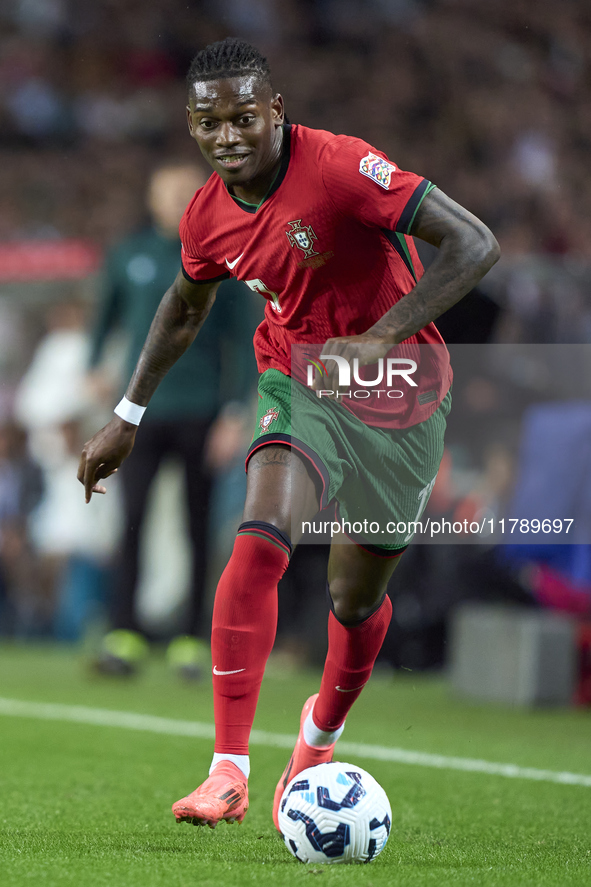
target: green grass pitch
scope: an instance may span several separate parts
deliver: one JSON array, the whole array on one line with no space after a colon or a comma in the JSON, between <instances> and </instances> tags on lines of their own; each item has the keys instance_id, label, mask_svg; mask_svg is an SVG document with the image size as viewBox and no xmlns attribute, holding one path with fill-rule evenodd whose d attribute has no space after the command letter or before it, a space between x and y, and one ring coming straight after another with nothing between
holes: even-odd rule
<instances>
[{"instance_id":1,"label":"green grass pitch","mask_svg":"<svg viewBox=\"0 0 591 887\"><path fill-rule=\"evenodd\" d=\"M289 856L271 821L271 804L275 784L289 755L285 750L260 746L252 748L251 806L243 825L221 825L214 831L173 822L170 804L194 788L207 774L212 748L211 741L108 727L0 715L0 884L4 887L27 885L84 885L88 887L239 887L246 885L352 885L356 887L477 885L481 887L559 887L591 885L591 788L357 758L354 762L370 771L387 790L393 811L393 829L385 852L369 866L304 866ZM470 705L452 699L443 679L405 673L396 677L375 675L352 712L344 740L591 775L591 711L525 711ZM14 699L85 706L213 723L209 682L196 686L181 685L156 656L136 680L117 682L91 677L79 656L62 647L5 645L0 647L0 696ZM313 672L287 677L270 672L265 678L255 728L294 735L303 699L318 688L319 675Z\"/></svg>"}]
</instances>

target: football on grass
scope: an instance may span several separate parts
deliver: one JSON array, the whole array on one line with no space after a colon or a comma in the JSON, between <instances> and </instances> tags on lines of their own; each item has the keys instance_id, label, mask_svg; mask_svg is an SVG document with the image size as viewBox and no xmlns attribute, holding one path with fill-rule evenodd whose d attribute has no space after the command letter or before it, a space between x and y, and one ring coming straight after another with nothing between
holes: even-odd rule
<instances>
[{"instance_id":1,"label":"football on grass","mask_svg":"<svg viewBox=\"0 0 591 887\"><path fill-rule=\"evenodd\" d=\"M289 851L301 862L320 863L368 863L382 851L387 841L391 825L391 808L385 791L369 773L355 765L339 762L319 764L301 772L288 784L281 799L278 817L280 830Z\"/></svg>"}]
</instances>

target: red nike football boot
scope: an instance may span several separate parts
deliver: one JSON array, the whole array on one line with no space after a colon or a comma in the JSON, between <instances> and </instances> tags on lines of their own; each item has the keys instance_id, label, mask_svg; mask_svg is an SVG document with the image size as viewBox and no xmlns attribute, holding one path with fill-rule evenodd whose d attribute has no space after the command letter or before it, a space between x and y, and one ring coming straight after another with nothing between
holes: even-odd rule
<instances>
[{"instance_id":1,"label":"red nike football boot","mask_svg":"<svg viewBox=\"0 0 591 887\"><path fill-rule=\"evenodd\" d=\"M221 761L214 769L211 775L194 792L173 804L172 809L177 822L189 822L195 825L207 825L212 829L221 821L241 823L249 806L247 780L243 772L231 761Z\"/></svg>"},{"instance_id":2,"label":"red nike football boot","mask_svg":"<svg viewBox=\"0 0 591 887\"><path fill-rule=\"evenodd\" d=\"M275 826L279 831L278 815L281 798L287 785L297 774L306 769L332 760L336 742L324 747L311 747L305 741L303 735L303 725L319 694L315 694L306 701L303 707L300 719L300 729L293 753L276 787L273 805L273 819Z\"/></svg>"}]
</instances>

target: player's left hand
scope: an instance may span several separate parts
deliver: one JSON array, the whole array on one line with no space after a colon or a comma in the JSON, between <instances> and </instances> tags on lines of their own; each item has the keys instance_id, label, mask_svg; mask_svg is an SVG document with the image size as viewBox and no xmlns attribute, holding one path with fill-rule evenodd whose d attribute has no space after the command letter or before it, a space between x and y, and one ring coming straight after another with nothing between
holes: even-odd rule
<instances>
[{"instance_id":1,"label":"player's left hand","mask_svg":"<svg viewBox=\"0 0 591 887\"><path fill-rule=\"evenodd\" d=\"M325 344L320 355L326 367L327 375L315 375L313 386L314 391L323 390L335 392L330 395L326 395L328 399L339 400L337 394L339 390L339 368L336 361L325 359L327 355L332 355L342 357L348 362L353 380L354 360L358 360L357 367L374 364L381 358L385 357L392 348L392 343L385 343L378 337L366 333L361 335L330 338Z\"/></svg>"}]
</instances>

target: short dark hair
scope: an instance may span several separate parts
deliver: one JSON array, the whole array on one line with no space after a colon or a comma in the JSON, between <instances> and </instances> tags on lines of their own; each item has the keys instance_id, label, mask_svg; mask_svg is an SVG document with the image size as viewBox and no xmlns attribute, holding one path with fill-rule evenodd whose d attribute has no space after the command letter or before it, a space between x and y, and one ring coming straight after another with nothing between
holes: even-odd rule
<instances>
[{"instance_id":1,"label":"short dark hair","mask_svg":"<svg viewBox=\"0 0 591 887\"><path fill-rule=\"evenodd\" d=\"M196 82L200 82L252 74L257 76L263 84L267 85L272 89L269 65L266 58L252 45L236 38L229 38L216 42L205 47L193 59L187 74L187 82L189 93Z\"/></svg>"}]
</instances>

